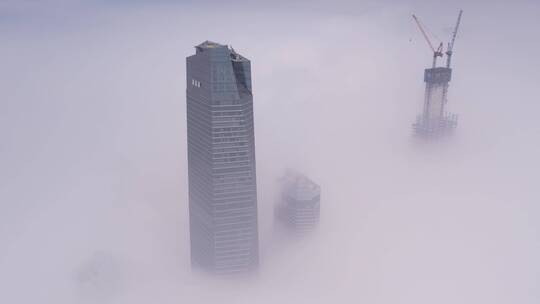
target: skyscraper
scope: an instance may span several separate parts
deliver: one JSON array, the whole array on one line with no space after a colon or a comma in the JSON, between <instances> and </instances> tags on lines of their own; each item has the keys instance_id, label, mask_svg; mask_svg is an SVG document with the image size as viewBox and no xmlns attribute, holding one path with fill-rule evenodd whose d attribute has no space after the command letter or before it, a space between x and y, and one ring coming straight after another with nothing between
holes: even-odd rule
<instances>
[{"instance_id":1,"label":"skyscraper","mask_svg":"<svg viewBox=\"0 0 540 304\"><path fill-rule=\"evenodd\" d=\"M206 41L196 47L196 53L186 58L187 70L187 117L189 196L190 235L192 267L219 274L244 273L255 269L258 263L258 229L253 104L250 61L225 45Z\"/></svg>"},{"instance_id":2,"label":"skyscraper","mask_svg":"<svg viewBox=\"0 0 540 304\"><path fill-rule=\"evenodd\" d=\"M276 218L297 232L305 232L313 230L319 224L320 212L320 197L321 191L320 186L316 184L305 176L291 171L289 171L282 179L281 195L275 209Z\"/></svg>"}]
</instances>

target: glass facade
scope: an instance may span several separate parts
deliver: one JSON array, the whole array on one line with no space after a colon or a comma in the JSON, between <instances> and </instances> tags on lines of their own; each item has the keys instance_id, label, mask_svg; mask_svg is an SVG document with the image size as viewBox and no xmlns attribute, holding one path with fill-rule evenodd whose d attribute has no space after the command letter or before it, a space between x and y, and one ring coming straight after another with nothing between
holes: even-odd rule
<instances>
[{"instance_id":1,"label":"glass facade","mask_svg":"<svg viewBox=\"0 0 540 304\"><path fill-rule=\"evenodd\" d=\"M251 62L227 46L207 41L196 47L196 54L187 58L187 120L188 142L189 206L190 225L191 259L194 267L218 274L241 273L254 270L258 264L258 236L256 174L253 114L253 98L251 88Z\"/></svg>"}]
</instances>

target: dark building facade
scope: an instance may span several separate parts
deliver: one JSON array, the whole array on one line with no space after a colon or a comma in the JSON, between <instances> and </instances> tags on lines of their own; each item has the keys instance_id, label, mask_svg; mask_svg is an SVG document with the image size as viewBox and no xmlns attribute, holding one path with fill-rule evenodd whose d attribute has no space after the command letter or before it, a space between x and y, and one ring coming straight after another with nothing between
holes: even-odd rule
<instances>
[{"instance_id":1,"label":"dark building facade","mask_svg":"<svg viewBox=\"0 0 540 304\"><path fill-rule=\"evenodd\" d=\"M189 203L191 257L192 266L212 273L223 274L244 273L254 271L258 264L258 230L253 100L251 81L251 62L228 46L208 41L195 47L197 53L187 58L187 115Z\"/></svg>"}]
</instances>

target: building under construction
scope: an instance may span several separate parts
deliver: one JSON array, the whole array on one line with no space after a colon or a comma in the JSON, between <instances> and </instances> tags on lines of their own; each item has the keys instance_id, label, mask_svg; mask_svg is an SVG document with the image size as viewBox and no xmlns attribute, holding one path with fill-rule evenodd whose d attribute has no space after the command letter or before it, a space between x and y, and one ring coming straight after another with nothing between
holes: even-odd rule
<instances>
[{"instance_id":1,"label":"building under construction","mask_svg":"<svg viewBox=\"0 0 540 304\"><path fill-rule=\"evenodd\" d=\"M462 12L460 10L456 25L452 34L451 40L448 44L446 52L443 52L443 44L441 41L436 50L430 39L426 28L414 14L413 17L420 30L433 52L432 68L425 69L424 76L424 81L426 85L424 103L422 112L417 118L413 126L416 135L425 138L437 138L449 134L456 128L458 121L457 115L446 112L445 107L448 101L447 97L449 85L452 75L451 62L453 51L455 41L461 20ZM446 66L442 67L437 67L437 61L438 57L442 57L446 54Z\"/></svg>"}]
</instances>

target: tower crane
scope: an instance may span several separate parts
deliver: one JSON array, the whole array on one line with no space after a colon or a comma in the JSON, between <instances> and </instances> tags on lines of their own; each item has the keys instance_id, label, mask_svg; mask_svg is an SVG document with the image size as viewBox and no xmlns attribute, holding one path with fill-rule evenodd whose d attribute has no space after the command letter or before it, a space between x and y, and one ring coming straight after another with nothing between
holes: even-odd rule
<instances>
[{"instance_id":1,"label":"tower crane","mask_svg":"<svg viewBox=\"0 0 540 304\"><path fill-rule=\"evenodd\" d=\"M451 62L453 51L454 44L461 21L462 13L463 15L463 10L460 10L457 20L456 25L452 34L452 36L451 40L448 44L448 47L446 53L447 57L446 68L450 69ZM443 102L445 105L448 101L447 96L448 92L449 84L450 83L446 82L443 89L443 97L442 95Z\"/></svg>"},{"instance_id":2,"label":"tower crane","mask_svg":"<svg viewBox=\"0 0 540 304\"><path fill-rule=\"evenodd\" d=\"M421 23L417 16L413 14L412 16L421 32L426 40L429 46L433 52L433 62L432 67L435 68L436 66L437 57L442 57L443 55L443 43L441 42L437 48L435 50L434 46Z\"/></svg>"},{"instance_id":3,"label":"tower crane","mask_svg":"<svg viewBox=\"0 0 540 304\"><path fill-rule=\"evenodd\" d=\"M453 49L455 41L460 24L463 11L464 10L460 10L456 24L456 25L453 32L451 42L448 43L448 46L446 54L447 56L447 60L446 67L449 68L450 68L452 53L453 55Z\"/></svg>"}]
</instances>

